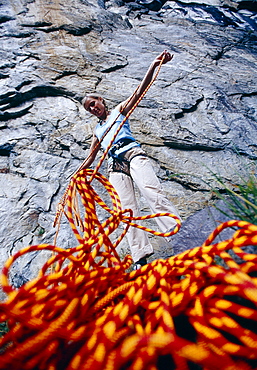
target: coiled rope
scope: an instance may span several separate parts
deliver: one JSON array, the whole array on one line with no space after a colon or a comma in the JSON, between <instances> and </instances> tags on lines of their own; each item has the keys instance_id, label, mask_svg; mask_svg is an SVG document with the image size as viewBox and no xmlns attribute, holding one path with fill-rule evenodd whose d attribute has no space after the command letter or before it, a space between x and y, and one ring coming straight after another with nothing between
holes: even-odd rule
<instances>
[{"instance_id":1,"label":"coiled rope","mask_svg":"<svg viewBox=\"0 0 257 370\"><path fill-rule=\"evenodd\" d=\"M126 231L112 244L110 237L121 221L128 226L136 222L128 210L122 210L118 196L108 180L98 173L94 176L107 190L112 202L112 207L108 207L95 192L88 180L92 176L93 170L83 170L73 177L67 197L67 215L72 229L79 243L77 247L66 250L53 245L44 244L28 247L20 251L6 262L1 278L3 289L8 295L7 301L0 304L0 322L8 322L9 331L0 340L0 369L25 370L124 370L208 369L244 370L257 369L257 255L245 252L244 247L257 244L257 226L246 222L233 220L220 225L209 237L204 245L165 260L161 259L144 266L139 270L127 272L133 260L128 255L122 260L114 250ZM8 275L14 261L33 251L53 251L54 253L42 268L37 278L15 290L9 282ZM76 217L71 206L75 185L78 190L85 209L84 228L83 234L76 226ZM214 243L215 238L229 226L237 229L231 238L219 243ZM110 212L110 217L100 224L95 212L96 202ZM151 215L143 218L157 217Z\"/></svg>"}]
</instances>

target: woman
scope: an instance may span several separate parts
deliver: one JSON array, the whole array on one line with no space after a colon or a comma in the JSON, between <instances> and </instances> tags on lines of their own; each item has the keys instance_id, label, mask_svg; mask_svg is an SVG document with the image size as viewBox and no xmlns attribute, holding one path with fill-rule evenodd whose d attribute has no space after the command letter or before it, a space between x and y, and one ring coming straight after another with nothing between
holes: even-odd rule
<instances>
[{"instance_id":1,"label":"woman","mask_svg":"<svg viewBox=\"0 0 257 370\"><path fill-rule=\"evenodd\" d=\"M133 181L135 182L142 194L148 202L152 213L159 213L166 212L174 214L179 217L178 212L175 208L165 197L160 183L154 172L149 159L136 141L131 132L128 120L127 119L108 153L109 157L108 163L109 179L119 195L123 209L128 208L133 209L133 216L139 216L139 212L135 195ZM173 56L165 50L159 56L154 59L135 93L125 101L121 103L114 109L110 112L107 107L103 98L95 94L89 94L83 99L82 104L87 111L99 118L95 131L90 149L89 155L82 168L87 168L92 164L100 147L106 149L123 119L142 95L149 84L152 81L155 69L162 62L164 64L170 61ZM137 228L130 227L127 233L128 240L134 262L139 267L147 263L146 258L153 253L153 248L149 240L146 232ZM167 232L176 226L176 221L169 217L158 217L156 220L162 232ZM115 122L110 131L106 134L107 129Z\"/></svg>"}]
</instances>

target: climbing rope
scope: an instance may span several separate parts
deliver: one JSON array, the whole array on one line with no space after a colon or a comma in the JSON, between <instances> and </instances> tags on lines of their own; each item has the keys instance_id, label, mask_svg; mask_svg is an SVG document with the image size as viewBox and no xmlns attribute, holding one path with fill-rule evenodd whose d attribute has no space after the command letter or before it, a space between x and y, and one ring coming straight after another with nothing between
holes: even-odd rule
<instances>
[{"instance_id":1,"label":"climbing rope","mask_svg":"<svg viewBox=\"0 0 257 370\"><path fill-rule=\"evenodd\" d=\"M95 177L106 189L112 202L110 207L97 195L90 182L93 171L88 169L81 171L73 177L67 196L67 216L71 227L78 241L77 247L66 249L47 244L30 246L20 251L6 262L1 278L3 290L9 295L6 302L0 304L0 322L8 322L9 331L0 339L0 369L25 370L134 370L201 369L248 370L257 368L257 255L248 253L246 247L257 245L257 226L243 221L232 220L220 225L209 237L203 245L167 259L156 260L144 266L139 270L128 272L132 262L130 255L122 259L116 252L116 248L126 231L127 227L140 227L156 235L161 234L142 226L135 226L138 219L132 216L130 210L122 210L116 191L104 176L96 172ZM37 251L55 252L45 263L36 278L28 282L18 289L14 289L9 281L12 265L25 255ZM75 213L72 206L75 186L81 199L83 217ZM215 244L215 239L225 228L234 228L234 233L230 238ZM97 216L97 206L104 208L111 216L101 223ZM125 225L125 229L116 240L111 241L121 222ZM173 214L148 215L139 219L167 216L174 217L179 222ZM83 230L77 227L77 216L83 221Z\"/></svg>"}]
</instances>

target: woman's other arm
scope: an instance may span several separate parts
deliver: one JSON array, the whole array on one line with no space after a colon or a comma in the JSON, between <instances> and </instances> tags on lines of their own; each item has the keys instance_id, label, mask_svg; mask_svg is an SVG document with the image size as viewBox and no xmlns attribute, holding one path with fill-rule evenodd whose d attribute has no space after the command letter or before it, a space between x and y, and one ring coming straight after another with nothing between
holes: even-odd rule
<instances>
[{"instance_id":1,"label":"woman's other arm","mask_svg":"<svg viewBox=\"0 0 257 370\"><path fill-rule=\"evenodd\" d=\"M94 134L90 147L89 154L87 158L83 163L80 169L81 170L90 167L93 162L94 161L97 154L100 148L100 144L98 139Z\"/></svg>"}]
</instances>

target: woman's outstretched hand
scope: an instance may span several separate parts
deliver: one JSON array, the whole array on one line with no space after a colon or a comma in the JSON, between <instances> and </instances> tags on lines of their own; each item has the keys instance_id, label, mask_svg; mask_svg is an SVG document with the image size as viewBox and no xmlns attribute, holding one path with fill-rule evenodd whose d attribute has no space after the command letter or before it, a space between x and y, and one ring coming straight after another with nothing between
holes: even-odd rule
<instances>
[{"instance_id":1,"label":"woman's outstretched hand","mask_svg":"<svg viewBox=\"0 0 257 370\"><path fill-rule=\"evenodd\" d=\"M173 57L173 55L166 50L164 50L160 55L156 57L150 65L145 75L137 89L135 93L131 95L128 99L118 105L117 108L124 115L125 115L131 110L134 105L140 98L147 88L151 82L152 81L155 70L160 64L160 63L165 64L170 61Z\"/></svg>"},{"instance_id":2,"label":"woman's outstretched hand","mask_svg":"<svg viewBox=\"0 0 257 370\"><path fill-rule=\"evenodd\" d=\"M162 64L166 64L168 62L173 58L173 54L171 54L166 50L164 50L160 55L155 58L154 63L156 63L156 65L159 65L162 60L163 60Z\"/></svg>"}]
</instances>

